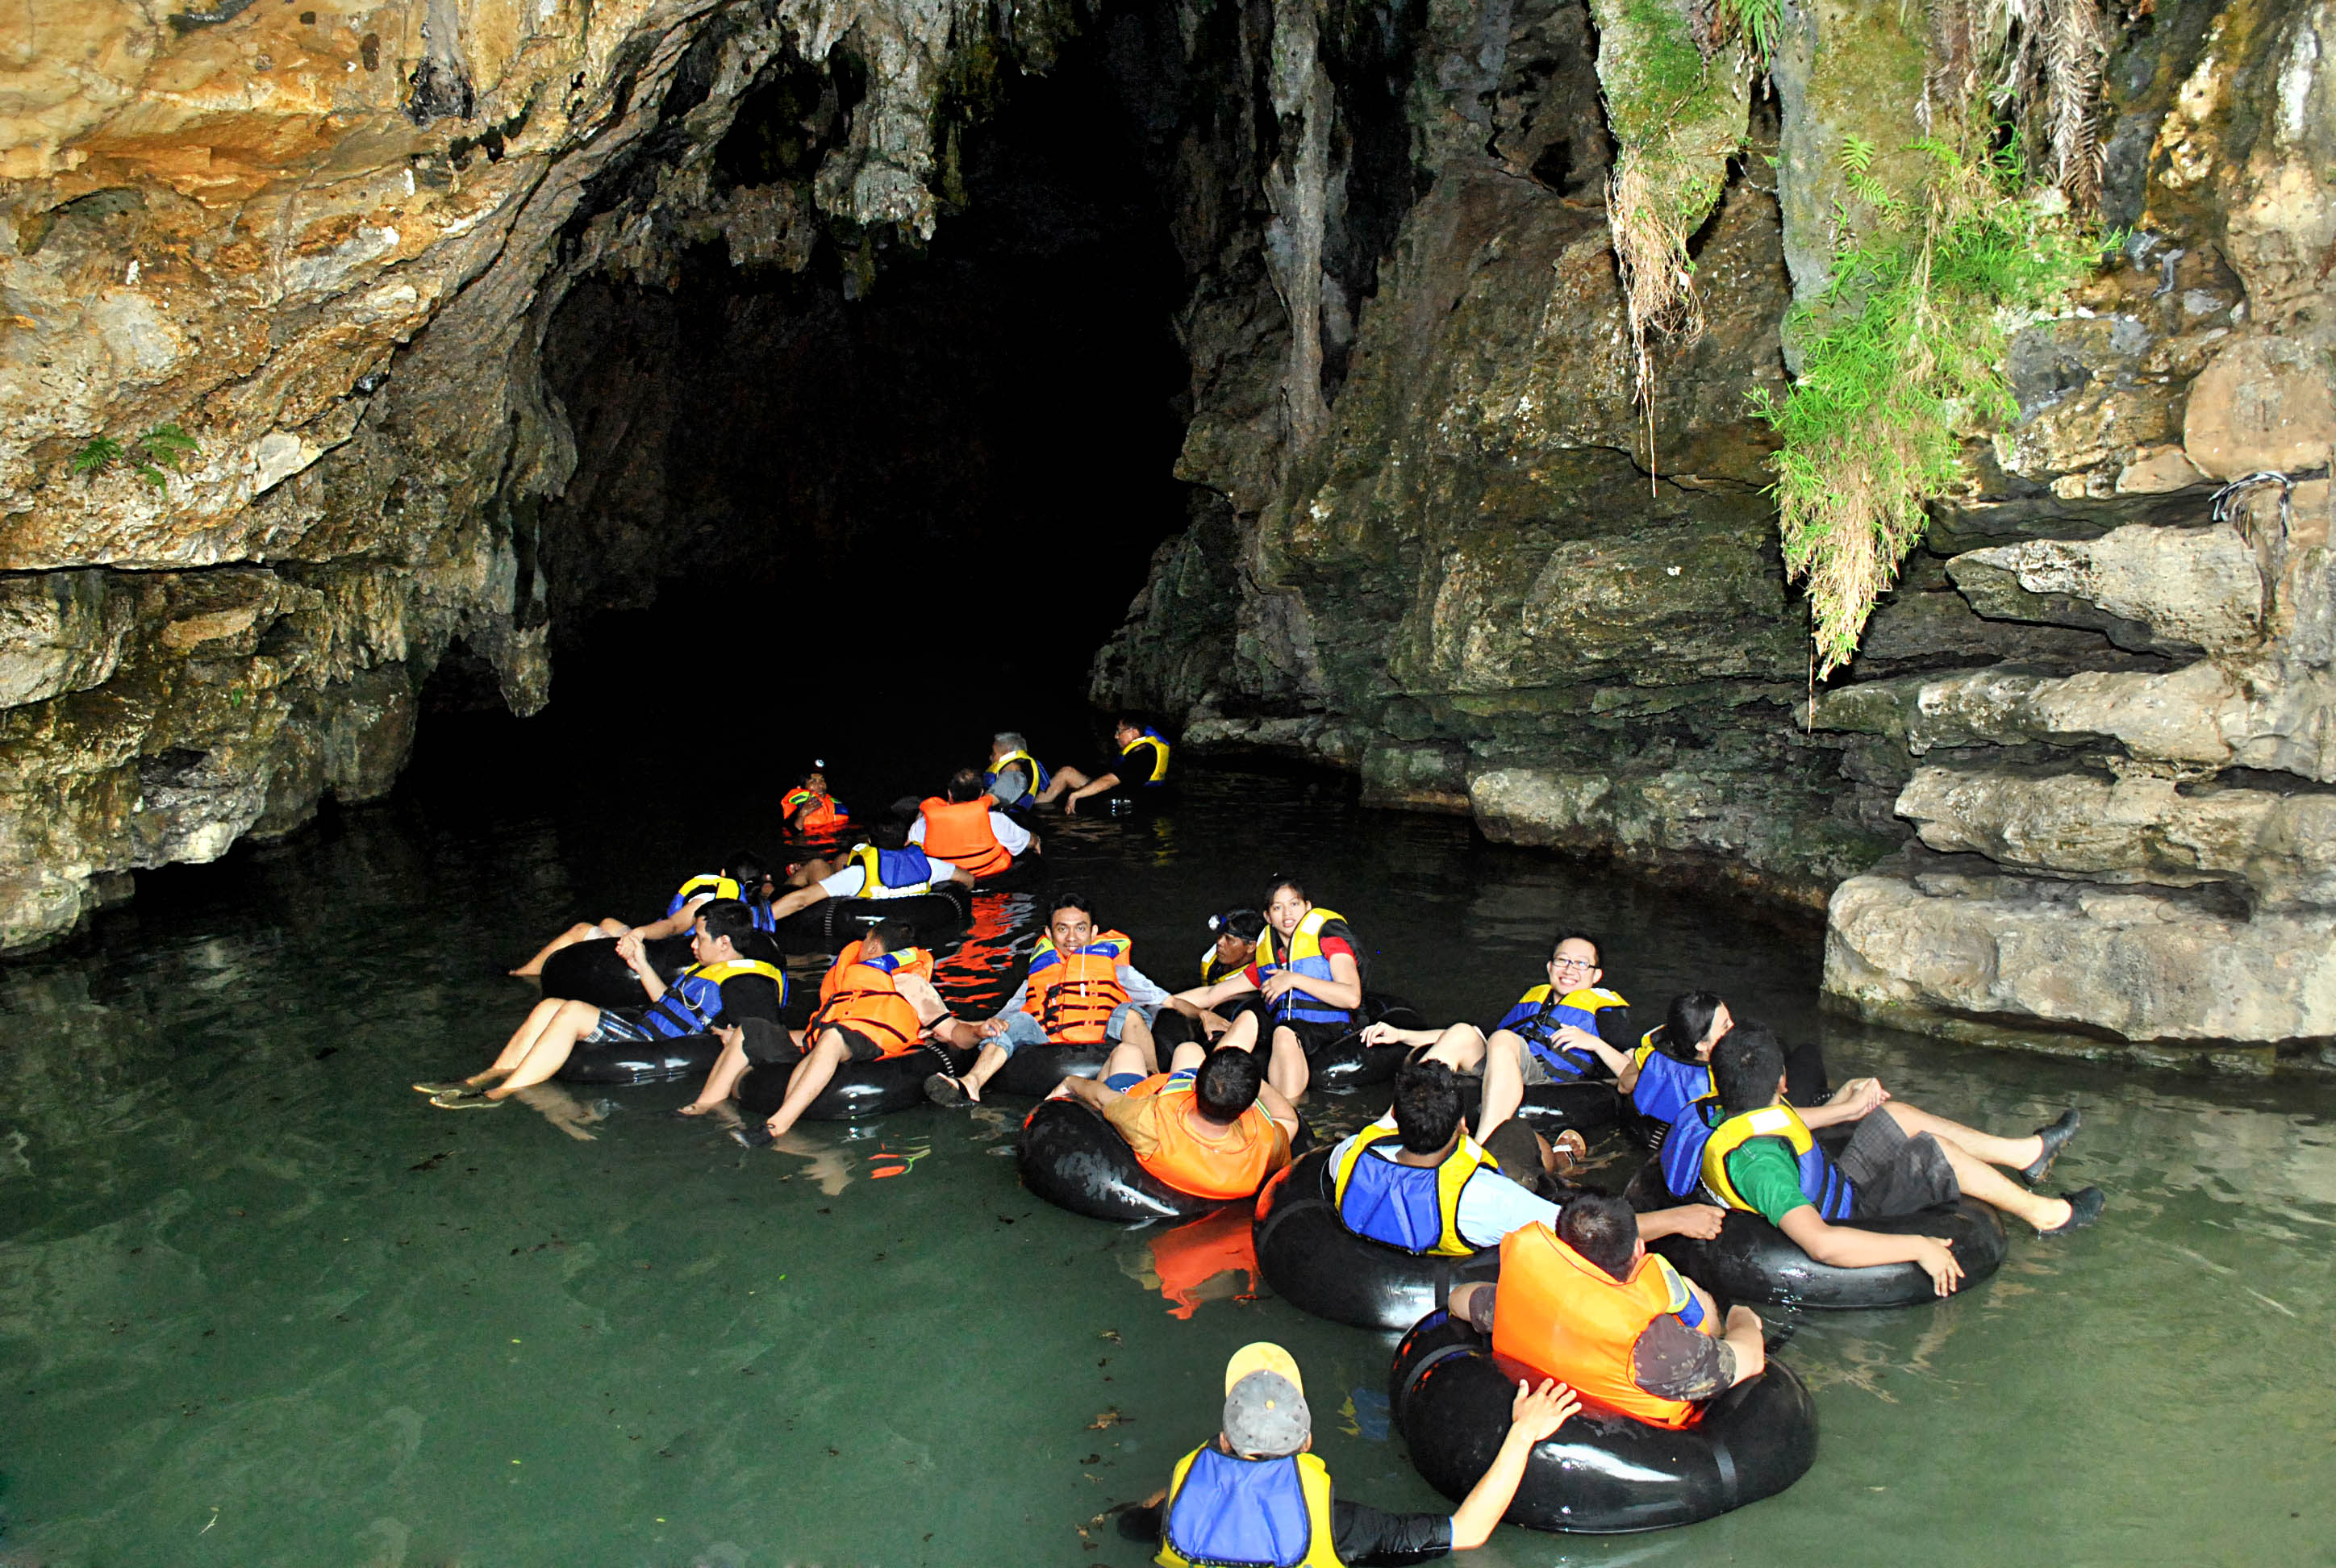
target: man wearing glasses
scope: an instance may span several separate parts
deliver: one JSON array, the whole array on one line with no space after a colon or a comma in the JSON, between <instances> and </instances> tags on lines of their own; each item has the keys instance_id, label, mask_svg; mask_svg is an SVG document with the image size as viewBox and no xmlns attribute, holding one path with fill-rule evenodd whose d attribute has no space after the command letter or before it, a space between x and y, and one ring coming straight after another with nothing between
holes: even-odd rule
<instances>
[{"instance_id":1,"label":"man wearing glasses","mask_svg":"<svg viewBox=\"0 0 2336 1568\"><path fill-rule=\"evenodd\" d=\"M1547 965L1547 982L1532 987L1488 1033L1469 1023L1456 1023L1443 1030L1404 1030L1376 1023L1363 1032L1366 1044L1402 1043L1433 1047L1426 1056L1462 1073L1483 1074L1484 1086L1475 1137L1480 1144L1516 1112L1527 1086L1615 1076L1630 1062L1627 1002L1618 994L1602 987L1599 944L1587 933L1572 930L1559 937ZM1602 1031L1611 1027L1623 1048L1609 1044Z\"/></svg>"}]
</instances>

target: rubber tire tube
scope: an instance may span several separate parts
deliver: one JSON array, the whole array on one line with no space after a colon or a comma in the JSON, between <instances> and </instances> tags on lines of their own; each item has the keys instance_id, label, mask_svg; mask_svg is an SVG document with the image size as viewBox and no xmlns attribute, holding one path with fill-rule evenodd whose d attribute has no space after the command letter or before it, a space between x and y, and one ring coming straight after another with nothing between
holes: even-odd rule
<instances>
[{"instance_id":1,"label":"rubber tire tube","mask_svg":"<svg viewBox=\"0 0 2336 1568\"><path fill-rule=\"evenodd\" d=\"M710 1034L697 1034L636 1042L577 1043L555 1077L561 1082L599 1085L635 1085L706 1076L724 1047L720 1037Z\"/></svg>"},{"instance_id":2,"label":"rubber tire tube","mask_svg":"<svg viewBox=\"0 0 2336 1568\"><path fill-rule=\"evenodd\" d=\"M1913 1261L1850 1270L1819 1263L1763 1216L1742 1211L1729 1211L1718 1238L1708 1242L1673 1235L1649 1243L1652 1250L1718 1298L1748 1303L1772 1303L1812 1310L1868 1310L1921 1305L1939 1300L1929 1274ZM1969 1197L1911 1215L1844 1222L1858 1229L1891 1235L1935 1235L1948 1240L1964 1274L1959 1295L1997 1271L2009 1245L2001 1218L1993 1209ZM1651 1162L1634 1177L1625 1194L1636 1206L1662 1207L1682 1201L1669 1197L1658 1163Z\"/></svg>"},{"instance_id":3,"label":"rubber tire tube","mask_svg":"<svg viewBox=\"0 0 2336 1568\"><path fill-rule=\"evenodd\" d=\"M1418 1255L1357 1235L1339 1218L1332 1195L1330 1147L1312 1151L1270 1180L1258 1197L1252 1240L1261 1278L1273 1293L1309 1314L1356 1328L1398 1333L1445 1303L1453 1286L1497 1277L1499 1249L1490 1248L1463 1256Z\"/></svg>"},{"instance_id":4,"label":"rubber tire tube","mask_svg":"<svg viewBox=\"0 0 2336 1568\"><path fill-rule=\"evenodd\" d=\"M1506 1522L1538 1530L1582 1534L1636 1533L1694 1524L1784 1491L1812 1466L1817 1446L1816 1410L1807 1388L1787 1365L1770 1359L1762 1374L1709 1400L1698 1425L1679 1430L1648 1424L1587 1404L1552 1437L1533 1447ZM1452 1499L1461 1499L1489 1467L1505 1436L1519 1378L1540 1381L1530 1370L1493 1354L1486 1338L1439 1310L1413 1327L1397 1349L1389 1388L1394 1420L1423 1479Z\"/></svg>"},{"instance_id":5,"label":"rubber tire tube","mask_svg":"<svg viewBox=\"0 0 2336 1568\"><path fill-rule=\"evenodd\" d=\"M875 900L827 898L779 921L774 936L787 950L837 951L883 920L896 920L910 925L921 941L954 934L969 923L972 891L953 882L944 889L899 899Z\"/></svg>"},{"instance_id":6,"label":"rubber tire tube","mask_svg":"<svg viewBox=\"0 0 2336 1568\"><path fill-rule=\"evenodd\" d=\"M985 1093L996 1089L1013 1096L1036 1099L1050 1095L1065 1077L1095 1078L1111 1049L1108 1045L1086 1046L1051 1044L1018 1049L985 1086Z\"/></svg>"},{"instance_id":7,"label":"rubber tire tube","mask_svg":"<svg viewBox=\"0 0 2336 1568\"><path fill-rule=\"evenodd\" d=\"M616 939L590 938L559 950L546 959L539 975L544 997L579 1000L602 1008L641 1008L648 1003L638 977L618 954ZM691 936L678 935L645 943L645 956L662 980L669 984L674 977L694 961Z\"/></svg>"},{"instance_id":8,"label":"rubber tire tube","mask_svg":"<svg viewBox=\"0 0 2336 1568\"><path fill-rule=\"evenodd\" d=\"M1529 1086L1524 1091L1516 1116L1552 1141L1560 1132L1575 1130L1591 1138L1614 1126L1621 1113L1621 1099L1611 1080L1583 1080L1568 1083ZM1482 1077L1472 1075L1460 1078L1464 1119L1472 1129L1481 1107Z\"/></svg>"},{"instance_id":9,"label":"rubber tire tube","mask_svg":"<svg viewBox=\"0 0 2336 1568\"><path fill-rule=\"evenodd\" d=\"M1235 1200L1206 1198L1173 1188L1145 1171L1124 1142L1098 1110L1077 1100L1043 1099L1025 1121L1017 1144L1017 1164L1026 1188L1047 1201L1085 1217L1124 1223L1199 1217ZM1293 1151L1312 1147L1311 1131L1302 1121Z\"/></svg>"},{"instance_id":10,"label":"rubber tire tube","mask_svg":"<svg viewBox=\"0 0 2336 1568\"><path fill-rule=\"evenodd\" d=\"M961 1072L971 1064L971 1055L930 1040L909 1052L866 1061L847 1061L839 1066L828 1085L803 1113L805 1121L855 1121L892 1114L926 1104L922 1085L933 1073ZM751 1120L764 1121L780 1107L793 1070L792 1064L755 1064L735 1091L741 1114Z\"/></svg>"}]
</instances>

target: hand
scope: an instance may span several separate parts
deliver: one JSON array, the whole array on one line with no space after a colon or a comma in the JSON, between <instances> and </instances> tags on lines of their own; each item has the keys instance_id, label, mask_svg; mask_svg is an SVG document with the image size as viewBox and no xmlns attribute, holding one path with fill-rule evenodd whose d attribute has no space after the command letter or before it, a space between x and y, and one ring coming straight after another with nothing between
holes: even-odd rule
<instances>
[{"instance_id":1,"label":"hand","mask_svg":"<svg viewBox=\"0 0 2336 1568\"><path fill-rule=\"evenodd\" d=\"M1521 1436L1536 1444L1553 1435L1580 1407L1580 1399L1567 1385L1545 1378L1537 1388L1531 1388L1521 1379L1513 1403L1511 1436Z\"/></svg>"},{"instance_id":2,"label":"hand","mask_svg":"<svg viewBox=\"0 0 2336 1568\"><path fill-rule=\"evenodd\" d=\"M725 1048L743 1049L743 1027L735 1025L724 1025L716 1024L712 1031L723 1043Z\"/></svg>"},{"instance_id":3,"label":"hand","mask_svg":"<svg viewBox=\"0 0 2336 1568\"><path fill-rule=\"evenodd\" d=\"M1230 1030L1230 1022L1212 1011L1201 1014L1200 1021L1206 1039L1215 1040Z\"/></svg>"},{"instance_id":4,"label":"hand","mask_svg":"<svg viewBox=\"0 0 2336 1568\"><path fill-rule=\"evenodd\" d=\"M1747 1332L1756 1338L1765 1338L1766 1328L1765 1323L1752 1308L1740 1304L1730 1306L1726 1315L1723 1328L1727 1335L1733 1335L1740 1331Z\"/></svg>"},{"instance_id":5,"label":"hand","mask_svg":"<svg viewBox=\"0 0 2336 1568\"><path fill-rule=\"evenodd\" d=\"M1605 1044L1601 1037L1592 1032L1572 1025L1563 1025L1555 1031L1554 1039L1560 1045L1581 1049L1587 1049Z\"/></svg>"},{"instance_id":6,"label":"hand","mask_svg":"<svg viewBox=\"0 0 2336 1568\"><path fill-rule=\"evenodd\" d=\"M1578 1130L1570 1128L1562 1131L1551 1144L1551 1153L1558 1169L1572 1170L1581 1165L1587 1158L1586 1137Z\"/></svg>"},{"instance_id":7,"label":"hand","mask_svg":"<svg viewBox=\"0 0 2336 1568\"><path fill-rule=\"evenodd\" d=\"M1002 1017L983 1020L978 1027L978 1033L982 1039L990 1039L1004 1035L1007 1029L1007 1020Z\"/></svg>"},{"instance_id":8,"label":"hand","mask_svg":"<svg viewBox=\"0 0 2336 1568\"><path fill-rule=\"evenodd\" d=\"M1377 1022L1365 1027L1360 1035L1361 1043L1367 1046L1377 1046L1395 1042L1398 1032L1396 1027L1384 1022Z\"/></svg>"},{"instance_id":9,"label":"hand","mask_svg":"<svg viewBox=\"0 0 2336 1568\"><path fill-rule=\"evenodd\" d=\"M1931 1277L1937 1295L1942 1298L1951 1294L1961 1282L1963 1271L1948 1242L1933 1237L1917 1238L1922 1244L1922 1251L1915 1261Z\"/></svg>"},{"instance_id":10,"label":"hand","mask_svg":"<svg viewBox=\"0 0 2336 1568\"><path fill-rule=\"evenodd\" d=\"M644 944L637 930L618 939L617 948L621 959L638 974L644 958Z\"/></svg>"},{"instance_id":11,"label":"hand","mask_svg":"<svg viewBox=\"0 0 2336 1568\"><path fill-rule=\"evenodd\" d=\"M1699 1240L1712 1240L1720 1235L1727 1210L1720 1206L1698 1203L1679 1206L1674 1212L1678 1217L1675 1234Z\"/></svg>"},{"instance_id":12,"label":"hand","mask_svg":"<svg viewBox=\"0 0 2336 1568\"><path fill-rule=\"evenodd\" d=\"M1262 995L1269 999L1277 999L1298 988L1299 978L1292 970L1281 969L1270 976L1260 989Z\"/></svg>"}]
</instances>

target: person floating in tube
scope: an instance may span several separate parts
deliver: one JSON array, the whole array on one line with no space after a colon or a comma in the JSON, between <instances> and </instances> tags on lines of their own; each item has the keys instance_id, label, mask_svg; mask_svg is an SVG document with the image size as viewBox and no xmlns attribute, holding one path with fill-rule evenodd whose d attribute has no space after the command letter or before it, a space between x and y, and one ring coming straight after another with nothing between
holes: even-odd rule
<instances>
[{"instance_id":1,"label":"person floating in tube","mask_svg":"<svg viewBox=\"0 0 2336 1568\"><path fill-rule=\"evenodd\" d=\"M1251 966L1267 921L1257 910L1239 909L1211 916L1207 924L1214 939L1201 959L1201 989L1206 989L1233 978ZM1153 1019L1155 1041L1170 1048L1188 1038L1214 1039L1230 1028L1230 1021L1217 1012L1196 1006L1185 993L1170 997L1168 1004Z\"/></svg>"},{"instance_id":2,"label":"person floating in tube","mask_svg":"<svg viewBox=\"0 0 2336 1568\"><path fill-rule=\"evenodd\" d=\"M732 1135L750 1147L760 1147L787 1134L846 1062L862 1062L907 1054L930 1035L963 1048L976 1037L972 1024L954 1018L930 982L930 957L912 946L913 932L902 923L886 920L840 953L822 983L821 1002L803 1033L803 1048L798 1057L784 1033L740 1041L744 1057L791 1067L782 1103L762 1125L739 1129ZM708 1084L695 1107L710 1109L735 1083Z\"/></svg>"},{"instance_id":3,"label":"person floating in tube","mask_svg":"<svg viewBox=\"0 0 2336 1568\"><path fill-rule=\"evenodd\" d=\"M908 842L930 855L959 866L977 879L991 879L1009 871L1017 858L1037 850L1037 837L995 806L978 775L968 768L954 774L946 787L946 798L929 797L919 803L917 820L909 826Z\"/></svg>"},{"instance_id":4,"label":"person floating in tube","mask_svg":"<svg viewBox=\"0 0 2336 1568\"><path fill-rule=\"evenodd\" d=\"M1657 1150L1668 1191L1676 1198L1689 1198L1699 1192L1701 1154L1712 1125L1702 1111L1717 1099L1708 1061L1716 1044L1735 1027L1728 1003L1711 991L1693 991L1673 998L1664 1023L1646 1034L1618 1076L1618 1087L1630 1097L1634 1110L1658 1126ZM1786 1051L1787 1098L1801 1107L1844 1104L1869 1093L1867 1079L1854 1079L1831 1094L1820 1047L1812 1043Z\"/></svg>"},{"instance_id":5,"label":"person floating in tube","mask_svg":"<svg viewBox=\"0 0 2336 1568\"><path fill-rule=\"evenodd\" d=\"M1297 1111L1264 1080L1254 1055L1188 1044L1178 1047L1164 1075L1156 1069L1148 1038L1124 1040L1112 1049L1096 1078L1066 1077L1052 1096L1076 1099L1098 1110L1147 1173L1175 1190L1196 1197L1231 1201L1251 1196L1291 1160L1290 1144L1299 1126Z\"/></svg>"},{"instance_id":6,"label":"person floating in tube","mask_svg":"<svg viewBox=\"0 0 2336 1568\"><path fill-rule=\"evenodd\" d=\"M799 776L795 784L781 798L783 823L787 830L803 837L822 836L845 831L850 825L850 813L831 794L822 760L815 761L812 768Z\"/></svg>"},{"instance_id":7,"label":"person floating in tube","mask_svg":"<svg viewBox=\"0 0 2336 1568\"><path fill-rule=\"evenodd\" d=\"M990 744L988 764L983 774L983 784L1001 810L1020 814L1033 811L1039 793L1046 789L1051 780L1048 772L1029 751L1028 743L1019 732L996 733Z\"/></svg>"},{"instance_id":8,"label":"person floating in tube","mask_svg":"<svg viewBox=\"0 0 2336 1568\"><path fill-rule=\"evenodd\" d=\"M720 872L696 874L684 881L671 899L664 918L634 927L613 919L577 923L553 939L524 964L509 971L514 977L540 976L545 960L556 952L583 941L636 936L647 942L692 931L700 910L715 899L756 900L770 879L763 858L748 851L739 851L730 855Z\"/></svg>"},{"instance_id":9,"label":"person floating in tube","mask_svg":"<svg viewBox=\"0 0 2336 1568\"><path fill-rule=\"evenodd\" d=\"M1166 783L1172 746L1155 729L1124 716L1115 724L1112 740L1118 755L1092 776L1068 765L1059 768L1034 799L1043 805L1062 797L1066 813L1076 814L1080 802L1099 796L1136 797Z\"/></svg>"},{"instance_id":10,"label":"person floating in tube","mask_svg":"<svg viewBox=\"0 0 2336 1568\"><path fill-rule=\"evenodd\" d=\"M518 1091L553 1077L579 1044L639 1042L703 1034L757 1016L777 1023L786 993L784 972L770 963L741 957L735 945L757 928L746 905L734 898L706 902L696 918L695 962L668 986L647 959L637 934L618 939L618 951L640 979L646 1006L638 1009L603 1009L580 1001L545 998L538 1003L489 1068L464 1079L414 1085L441 1108L464 1109L497 1106Z\"/></svg>"},{"instance_id":11,"label":"person floating in tube","mask_svg":"<svg viewBox=\"0 0 2336 1568\"><path fill-rule=\"evenodd\" d=\"M773 925L827 898L891 899L914 896L951 882L970 886L976 880L971 872L909 843L909 826L896 816L877 825L871 842L862 842L832 862L813 859L794 874L799 882L770 907Z\"/></svg>"},{"instance_id":12,"label":"person floating in tube","mask_svg":"<svg viewBox=\"0 0 2336 1568\"><path fill-rule=\"evenodd\" d=\"M1535 1389L1520 1381L1506 1434L1484 1474L1453 1514L1390 1514L1337 1497L1325 1465L1311 1454L1310 1417L1299 1368L1282 1347L1260 1341L1241 1349L1227 1361L1220 1434L1177 1462L1167 1488L1120 1515L1118 1530L1124 1538L1159 1545L1155 1562L1168 1568L1204 1563L1232 1568L1281 1564L1330 1565L1377 1561L1419 1562L1484 1545L1514 1498L1534 1445L1554 1435L1579 1408L1579 1399L1562 1383L1546 1379Z\"/></svg>"},{"instance_id":13,"label":"person floating in tube","mask_svg":"<svg viewBox=\"0 0 2336 1568\"><path fill-rule=\"evenodd\" d=\"M1047 930L1033 952L1026 978L996 1016L978 1025L981 1049L973 1066L962 1075L934 1074L925 1085L927 1096L941 1105L979 1100L984 1086L1019 1050L1053 1044L1084 1047L1134 1044L1147 1062L1153 1057L1150 1016L1168 1000L1168 994L1132 964L1132 940L1117 930L1098 930L1089 898L1071 891L1054 896Z\"/></svg>"},{"instance_id":14,"label":"person floating in tube","mask_svg":"<svg viewBox=\"0 0 2336 1568\"><path fill-rule=\"evenodd\" d=\"M1358 940L1342 916L1312 904L1300 882L1284 878L1271 888L1265 911L1266 923L1250 966L1219 982L1181 993L1174 1000L1203 1013L1239 998L1242 1004L1219 1042L1224 1047L1253 1052L1263 1035L1269 1049L1268 1078L1282 1095L1295 1100L1311 1081L1309 1057L1350 1032L1363 997Z\"/></svg>"},{"instance_id":15,"label":"person floating in tube","mask_svg":"<svg viewBox=\"0 0 2336 1568\"><path fill-rule=\"evenodd\" d=\"M1499 1282L1461 1285L1451 1293L1450 1311L1492 1339L1494 1353L1570 1385L1582 1398L1650 1425L1685 1428L1699 1419L1698 1405L1765 1368L1764 1326L1757 1313L1738 1304L1722 1318L1708 1294L1644 1248L1642 1221L1621 1197L1585 1192L1568 1203L1554 1227L1541 1222L1519 1228L1502 1241Z\"/></svg>"},{"instance_id":16,"label":"person floating in tube","mask_svg":"<svg viewBox=\"0 0 2336 1568\"><path fill-rule=\"evenodd\" d=\"M1968 1196L2027 1222L2041 1235L2059 1234L2094 1223L2106 1199L2095 1185L2049 1197L2015 1183L1995 1167L2017 1170L2030 1183L2042 1181L2080 1123L2075 1108L2025 1137L2005 1138L1959 1125L1891 1098L1877 1080L1865 1079L1844 1100L1802 1112L1785 1103L1785 1054L1771 1028L1749 1020L1737 1023L1714 1047L1710 1065L1718 1100L1700 1110L1709 1127L1700 1164L1703 1190L1712 1201L1764 1216L1819 1263L1848 1269L1911 1261L1925 1270L1941 1297L1955 1290L1962 1273L1948 1242L1935 1237L1884 1234L1855 1228L1854 1220L1901 1217ZM1817 1143L1815 1131L1853 1123L1856 1128L1836 1153Z\"/></svg>"},{"instance_id":17,"label":"person floating in tube","mask_svg":"<svg viewBox=\"0 0 2336 1568\"><path fill-rule=\"evenodd\" d=\"M1397 1043L1427 1047L1426 1056L1464 1074L1483 1074L1484 1085L1475 1135L1481 1143L1516 1112L1527 1086L1617 1077L1632 1058L1607 1038L1628 1041L1628 1004L1621 996L1600 985L1603 976L1599 943L1586 932L1568 931L1556 940L1547 967L1547 981L1532 987L1489 1031L1462 1021L1441 1030L1406 1030L1383 1023L1369 1025L1361 1037L1368 1046Z\"/></svg>"},{"instance_id":18,"label":"person floating in tube","mask_svg":"<svg viewBox=\"0 0 2336 1568\"><path fill-rule=\"evenodd\" d=\"M1392 1112L1336 1145L1330 1159L1334 1200L1341 1222L1355 1234L1417 1254L1459 1256L1502 1243L1511 1233L1531 1225L1557 1226L1562 1211L1582 1197L1553 1182L1545 1146L1533 1128L1513 1117L1483 1146L1465 1135L1461 1096L1449 1067L1436 1061L1408 1062L1396 1076ZM1659 1210L1642 1216L1640 1227L1648 1238L1681 1234L1708 1240L1719 1234L1725 1210L1701 1203ZM1567 1133L1579 1158L1580 1134Z\"/></svg>"}]
</instances>

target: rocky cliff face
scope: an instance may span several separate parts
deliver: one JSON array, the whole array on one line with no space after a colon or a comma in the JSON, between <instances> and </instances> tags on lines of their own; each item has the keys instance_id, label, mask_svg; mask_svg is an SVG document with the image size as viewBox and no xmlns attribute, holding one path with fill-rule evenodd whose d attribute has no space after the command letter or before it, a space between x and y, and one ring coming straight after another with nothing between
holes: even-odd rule
<instances>
[{"instance_id":1,"label":"rocky cliff face","mask_svg":"<svg viewBox=\"0 0 2336 1568\"><path fill-rule=\"evenodd\" d=\"M549 589L540 557L541 502L561 491L577 461L568 422L542 383L540 350L555 307L579 277L656 275L682 243L725 243L740 260L784 265L822 224L848 237L933 232L952 91L1017 60L1043 65L1069 21L1039 5L995 24L984 7L691 0L336 0L180 6L31 0L0 60L0 952L49 940L126 888L131 868L214 858L242 834L280 833L307 818L324 794L363 800L388 788L411 743L419 687L452 647L492 669L505 701L524 713L545 700ZM713 178L714 155L746 94L791 73L809 79L808 128L782 177L743 190Z\"/></svg>"},{"instance_id":2,"label":"rocky cliff face","mask_svg":"<svg viewBox=\"0 0 2336 1568\"><path fill-rule=\"evenodd\" d=\"M1608 248L1589 15L1578 5L1429 8L1413 84L1421 196L1357 330L1352 370L1323 421L1280 417L1204 378L1183 470L1219 499L1157 558L1152 581L1095 667L1095 697L1182 715L1190 742L1282 749L1357 770L1375 799L1473 813L1487 833L1830 907L1827 987L1869 1017L1974 1037L2084 1051L2199 1043L2259 1066L2273 1042L2336 1036L2336 930L2318 844L2329 770L2329 7L2284 0L2127 11L2104 91L2105 214L2130 233L2119 263L2011 341L2018 418L1977 445L1844 681L1812 681L1803 607L1784 587L1748 390L1782 382L1784 306L1821 286L1845 207L1839 151L1851 137L1888 151L1915 140L1925 53L1905 15L1820 4L1788 10L1771 99L1750 104L1751 146L1693 247L1710 329L1691 351L1660 353L1651 411L1631 406L1623 304Z\"/></svg>"}]
</instances>

